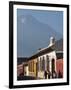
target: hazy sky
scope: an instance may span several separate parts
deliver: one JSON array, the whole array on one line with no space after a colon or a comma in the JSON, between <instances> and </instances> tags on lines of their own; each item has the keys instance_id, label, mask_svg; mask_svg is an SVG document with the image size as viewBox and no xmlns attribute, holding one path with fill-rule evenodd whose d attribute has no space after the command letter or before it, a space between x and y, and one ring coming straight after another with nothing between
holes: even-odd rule
<instances>
[{"instance_id":1,"label":"hazy sky","mask_svg":"<svg viewBox=\"0 0 71 90\"><path fill-rule=\"evenodd\" d=\"M41 25L42 24L45 30L47 27L47 30L50 26L50 30L56 30L54 31L62 35L63 33L63 12L61 11L50 11L44 10L46 11L42 10L33 10L21 9L17 9L17 56L19 57L23 57L30 56L36 52L38 48L43 47L44 47L48 44L45 44L48 42L47 38L49 39L47 36L49 32L44 30L44 32L41 30L42 31L38 30L40 31L35 30L38 32L33 31L36 29L37 29L37 27L39 23L39 25L38 29L40 29ZM41 44L42 41L40 41L40 38L41 37L42 40L44 40L43 46L42 44L41 46L42 42ZM32 22L32 26L30 22L30 20ZM34 43L37 43L35 46ZM34 32L33 33L33 34L30 33ZM46 26L48 25L49 27ZM36 35L37 32L37 37ZM36 23L38 22L38 24ZM40 36L39 38L39 34ZM27 25L28 24L30 25ZM42 37L43 35L43 38Z\"/></svg>"}]
</instances>

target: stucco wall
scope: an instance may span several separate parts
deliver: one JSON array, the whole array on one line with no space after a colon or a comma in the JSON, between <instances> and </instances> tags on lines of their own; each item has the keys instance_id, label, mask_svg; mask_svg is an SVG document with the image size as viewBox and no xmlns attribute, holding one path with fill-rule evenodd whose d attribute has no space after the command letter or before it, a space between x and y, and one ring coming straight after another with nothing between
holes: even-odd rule
<instances>
[{"instance_id":1,"label":"stucco wall","mask_svg":"<svg viewBox=\"0 0 71 90\"><path fill-rule=\"evenodd\" d=\"M17 68L17 76L19 76L22 72L23 74L23 69L24 71L23 66L22 64L20 65L18 65Z\"/></svg>"},{"instance_id":2,"label":"stucco wall","mask_svg":"<svg viewBox=\"0 0 71 90\"><path fill-rule=\"evenodd\" d=\"M60 70L61 73L63 77L63 59L59 59L57 60L56 61L56 70L58 74Z\"/></svg>"}]
</instances>

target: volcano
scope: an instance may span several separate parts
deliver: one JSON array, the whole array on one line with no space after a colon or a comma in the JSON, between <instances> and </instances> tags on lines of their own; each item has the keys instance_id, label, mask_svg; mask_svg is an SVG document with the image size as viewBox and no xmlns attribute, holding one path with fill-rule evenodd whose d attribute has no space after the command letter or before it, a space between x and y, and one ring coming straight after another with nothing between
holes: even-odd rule
<instances>
[{"instance_id":1,"label":"volcano","mask_svg":"<svg viewBox=\"0 0 71 90\"><path fill-rule=\"evenodd\" d=\"M23 16L19 16L17 19L17 55L22 57L23 56L30 56L36 52L39 48L47 47L49 43L50 37L55 37L56 40L58 40L62 38L63 37L60 33L55 30L50 26L47 24L45 24L36 19L34 16L30 15L21 15Z\"/></svg>"}]
</instances>

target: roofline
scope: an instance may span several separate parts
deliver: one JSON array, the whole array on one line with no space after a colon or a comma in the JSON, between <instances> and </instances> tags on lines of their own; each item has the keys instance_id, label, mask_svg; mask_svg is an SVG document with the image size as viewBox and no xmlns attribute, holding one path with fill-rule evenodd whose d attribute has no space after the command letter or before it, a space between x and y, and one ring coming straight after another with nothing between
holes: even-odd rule
<instances>
[{"instance_id":1,"label":"roofline","mask_svg":"<svg viewBox=\"0 0 71 90\"><path fill-rule=\"evenodd\" d=\"M44 49L43 49L30 57L27 59L32 59L37 58L37 57L42 55L46 53L47 52L48 53L52 51L54 51L54 43L53 45L48 47Z\"/></svg>"},{"instance_id":2,"label":"roofline","mask_svg":"<svg viewBox=\"0 0 71 90\"><path fill-rule=\"evenodd\" d=\"M63 53L63 51L56 51L56 53Z\"/></svg>"}]
</instances>

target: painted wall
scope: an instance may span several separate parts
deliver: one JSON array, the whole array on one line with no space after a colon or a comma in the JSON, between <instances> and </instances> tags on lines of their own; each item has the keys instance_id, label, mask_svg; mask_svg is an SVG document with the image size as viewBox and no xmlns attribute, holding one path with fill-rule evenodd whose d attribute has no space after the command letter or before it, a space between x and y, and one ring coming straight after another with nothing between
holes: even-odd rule
<instances>
[{"instance_id":1,"label":"painted wall","mask_svg":"<svg viewBox=\"0 0 71 90\"><path fill-rule=\"evenodd\" d=\"M28 63L29 75L30 76L36 77L37 73L37 64L36 66L37 62L37 58L33 59L31 59Z\"/></svg>"},{"instance_id":2,"label":"painted wall","mask_svg":"<svg viewBox=\"0 0 71 90\"><path fill-rule=\"evenodd\" d=\"M63 78L63 59L59 59L57 60L56 61L56 70L58 74L60 70L61 73Z\"/></svg>"},{"instance_id":3,"label":"painted wall","mask_svg":"<svg viewBox=\"0 0 71 90\"><path fill-rule=\"evenodd\" d=\"M56 69L56 55L55 51L51 51L53 52L47 53L44 55L38 57L39 63L40 61L40 57L42 61L43 56L45 60L47 63L46 59L47 60L46 56L48 55L50 63L49 61L49 71L52 72L52 66L51 63L53 58L55 61L55 71ZM46 69L43 71L38 71L38 77L40 78L44 78L44 72ZM45 62L45 64L45 69L47 66Z\"/></svg>"},{"instance_id":4,"label":"painted wall","mask_svg":"<svg viewBox=\"0 0 71 90\"><path fill-rule=\"evenodd\" d=\"M18 65L17 68L17 76L21 76L19 75L23 73L24 76L24 72L23 69L24 71L23 64L20 65Z\"/></svg>"}]
</instances>

